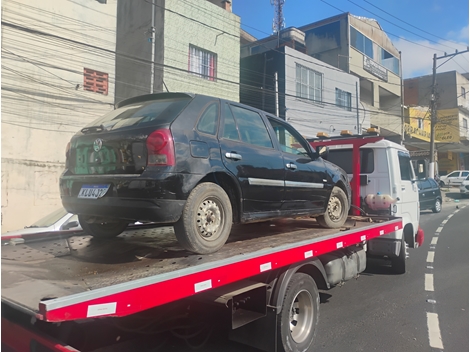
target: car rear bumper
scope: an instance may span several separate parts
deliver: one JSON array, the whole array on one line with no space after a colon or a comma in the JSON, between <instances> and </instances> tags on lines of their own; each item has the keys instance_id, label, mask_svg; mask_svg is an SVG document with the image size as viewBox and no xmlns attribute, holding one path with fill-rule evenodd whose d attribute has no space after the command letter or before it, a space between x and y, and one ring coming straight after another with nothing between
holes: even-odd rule
<instances>
[{"instance_id":1,"label":"car rear bumper","mask_svg":"<svg viewBox=\"0 0 470 352\"><path fill-rule=\"evenodd\" d=\"M100 175L96 176L90 175L63 175L60 180L60 188L63 207L69 212L75 214L111 218L126 219L132 221L148 221L162 223L172 223L179 220L185 203L190 191L199 180L198 175L172 173L158 174L158 179L141 175ZM109 185L108 191L101 197L96 199L78 198L78 194L83 185L99 185Z\"/></svg>"},{"instance_id":2,"label":"car rear bumper","mask_svg":"<svg viewBox=\"0 0 470 352\"><path fill-rule=\"evenodd\" d=\"M126 219L130 221L149 221L159 223L173 223L179 220L186 200L154 199L141 199L110 197L105 197L97 199L81 199L76 197L66 196L62 196L62 204L66 210L75 214L113 218Z\"/></svg>"}]
</instances>

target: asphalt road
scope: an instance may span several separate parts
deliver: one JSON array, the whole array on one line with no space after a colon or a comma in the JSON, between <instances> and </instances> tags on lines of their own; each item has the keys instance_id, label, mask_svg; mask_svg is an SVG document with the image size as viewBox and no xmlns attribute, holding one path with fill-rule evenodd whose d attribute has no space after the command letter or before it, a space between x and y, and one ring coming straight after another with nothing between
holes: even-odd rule
<instances>
[{"instance_id":1,"label":"asphalt road","mask_svg":"<svg viewBox=\"0 0 470 352\"><path fill-rule=\"evenodd\" d=\"M425 232L425 243L419 249L409 249L406 274L402 275L394 275L389 267L380 262L369 262L367 270L357 278L347 282L342 286L321 292L320 319L316 335L315 351L379 351L383 352L408 351L418 352L425 351L451 351L460 352L469 350L469 216L468 199L460 200L458 193L448 193L441 213L435 214L430 211L422 211L420 223ZM223 336L212 336L199 351L210 352L254 352L259 350L226 340ZM175 351L189 351L188 346L181 340L170 339L158 350Z\"/></svg>"}]
</instances>

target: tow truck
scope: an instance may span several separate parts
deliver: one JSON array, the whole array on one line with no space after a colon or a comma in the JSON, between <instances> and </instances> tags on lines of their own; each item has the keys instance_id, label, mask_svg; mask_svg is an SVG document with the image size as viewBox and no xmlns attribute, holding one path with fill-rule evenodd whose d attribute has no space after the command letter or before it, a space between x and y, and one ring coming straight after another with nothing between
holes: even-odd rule
<instances>
[{"instance_id":1,"label":"tow truck","mask_svg":"<svg viewBox=\"0 0 470 352\"><path fill-rule=\"evenodd\" d=\"M35 238L23 236L2 237L2 351L151 351L164 344L169 334L182 338L193 347L202 346L211 333L226 333L230 339L266 351L311 351L319 316L319 289L325 290L357 276L367 267L367 243L404 229L402 218L391 215L369 215L362 210L362 214L351 214L342 229L322 229L314 219L304 218L281 220L234 226L227 244L216 253L208 255L193 254L179 247L171 226L132 228L113 240L97 240L85 233L68 235L60 233L45 234Z\"/></svg>"}]
</instances>

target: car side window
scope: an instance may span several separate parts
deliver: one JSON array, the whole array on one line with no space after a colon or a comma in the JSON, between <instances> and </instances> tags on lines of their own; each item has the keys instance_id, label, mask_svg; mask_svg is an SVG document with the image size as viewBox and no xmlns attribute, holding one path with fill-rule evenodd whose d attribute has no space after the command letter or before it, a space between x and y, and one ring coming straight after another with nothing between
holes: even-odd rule
<instances>
[{"instance_id":1,"label":"car side window","mask_svg":"<svg viewBox=\"0 0 470 352\"><path fill-rule=\"evenodd\" d=\"M204 112L199 120L199 121L197 125L197 130L201 132L206 133L213 135L215 135L217 131L218 123L218 105L216 104L211 104Z\"/></svg>"},{"instance_id":2,"label":"car side window","mask_svg":"<svg viewBox=\"0 0 470 352\"><path fill-rule=\"evenodd\" d=\"M463 174L460 176L465 177L469 175L469 172L465 172L467 171L461 173Z\"/></svg>"},{"instance_id":3,"label":"car side window","mask_svg":"<svg viewBox=\"0 0 470 352\"><path fill-rule=\"evenodd\" d=\"M435 180L433 179L429 179L430 184L431 182L431 187L434 188L439 188L439 186Z\"/></svg>"},{"instance_id":4,"label":"car side window","mask_svg":"<svg viewBox=\"0 0 470 352\"><path fill-rule=\"evenodd\" d=\"M237 106L231 105L230 107L232 111L237 124L241 140L246 143L263 147L273 148L273 145L271 139L264 123L261 116L257 112Z\"/></svg>"},{"instance_id":5,"label":"car side window","mask_svg":"<svg viewBox=\"0 0 470 352\"><path fill-rule=\"evenodd\" d=\"M413 171L410 157L406 154L401 152L398 152L399 164L400 168L401 180L405 180L410 181L413 179Z\"/></svg>"},{"instance_id":6,"label":"car side window","mask_svg":"<svg viewBox=\"0 0 470 352\"><path fill-rule=\"evenodd\" d=\"M277 138L283 152L289 153L297 155L308 155L307 151L302 143L296 136L296 134L291 126L285 125L278 122L273 119L268 119L275 132Z\"/></svg>"},{"instance_id":7,"label":"car side window","mask_svg":"<svg viewBox=\"0 0 470 352\"><path fill-rule=\"evenodd\" d=\"M454 172L448 175L450 176L447 177L459 177L460 173L458 172Z\"/></svg>"},{"instance_id":8,"label":"car side window","mask_svg":"<svg viewBox=\"0 0 470 352\"><path fill-rule=\"evenodd\" d=\"M228 104L224 104L224 123L223 138L238 141L240 140L239 133L236 125L235 120Z\"/></svg>"}]
</instances>

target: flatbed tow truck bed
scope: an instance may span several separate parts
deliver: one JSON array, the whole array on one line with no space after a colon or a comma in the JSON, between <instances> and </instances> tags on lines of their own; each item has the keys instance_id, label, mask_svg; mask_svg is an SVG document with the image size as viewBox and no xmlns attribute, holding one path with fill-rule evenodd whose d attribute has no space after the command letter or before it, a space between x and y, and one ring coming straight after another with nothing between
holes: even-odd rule
<instances>
[{"instance_id":1,"label":"flatbed tow truck bed","mask_svg":"<svg viewBox=\"0 0 470 352\"><path fill-rule=\"evenodd\" d=\"M114 240L100 241L84 234L65 237L52 234L38 239L27 238L2 241L1 263L2 283L2 303L47 322L58 322L108 316L126 316L257 275L261 273L283 267L342 248L360 243L402 228L402 220L398 218L383 218L351 217L341 230L319 228L315 221L298 219L234 226L228 242L219 252L209 255L198 255L185 251L177 244L172 227L160 227L128 230Z\"/></svg>"}]
</instances>

